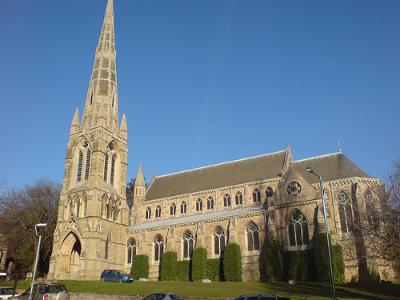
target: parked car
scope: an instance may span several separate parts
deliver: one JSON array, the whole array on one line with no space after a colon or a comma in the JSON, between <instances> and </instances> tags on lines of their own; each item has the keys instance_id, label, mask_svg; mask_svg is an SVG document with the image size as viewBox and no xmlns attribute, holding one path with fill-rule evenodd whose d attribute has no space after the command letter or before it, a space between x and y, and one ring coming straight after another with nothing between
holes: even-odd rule
<instances>
[{"instance_id":1,"label":"parked car","mask_svg":"<svg viewBox=\"0 0 400 300\"><path fill-rule=\"evenodd\" d=\"M33 287L33 300L69 300L69 294L67 290L64 285L58 284L35 284ZM29 300L30 288L29 288L21 294L13 297L9 297L8 300Z\"/></svg>"},{"instance_id":2,"label":"parked car","mask_svg":"<svg viewBox=\"0 0 400 300\"><path fill-rule=\"evenodd\" d=\"M134 279L132 275L130 275L118 270L104 270L101 275L100 278L102 281L109 281L120 282L129 283L133 282Z\"/></svg>"},{"instance_id":3,"label":"parked car","mask_svg":"<svg viewBox=\"0 0 400 300\"><path fill-rule=\"evenodd\" d=\"M290 298L282 297L274 295L268 295L261 294L257 295L242 295L237 298L233 299L236 300L290 300Z\"/></svg>"},{"instance_id":4,"label":"parked car","mask_svg":"<svg viewBox=\"0 0 400 300\"><path fill-rule=\"evenodd\" d=\"M143 298L143 300L180 300L184 299L175 294L167 293L153 293L155 294L151 294Z\"/></svg>"},{"instance_id":5,"label":"parked car","mask_svg":"<svg viewBox=\"0 0 400 300\"><path fill-rule=\"evenodd\" d=\"M7 300L8 298L13 296L14 294L15 296L15 292L14 288L10 287L0 287L0 300Z\"/></svg>"}]
</instances>

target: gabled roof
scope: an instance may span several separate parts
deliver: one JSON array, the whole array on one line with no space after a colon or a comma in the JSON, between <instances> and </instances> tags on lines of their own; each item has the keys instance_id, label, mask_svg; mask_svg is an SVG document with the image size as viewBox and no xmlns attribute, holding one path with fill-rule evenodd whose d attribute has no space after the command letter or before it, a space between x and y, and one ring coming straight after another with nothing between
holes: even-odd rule
<instances>
[{"instance_id":1,"label":"gabled roof","mask_svg":"<svg viewBox=\"0 0 400 300\"><path fill-rule=\"evenodd\" d=\"M191 193L214 189L223 187L275 178L280 176L284 162L285 154L285 150L277 152L243 159L204 167L177 173L154 177L153 181L150 185L146 194L146 200L151 200Z\"/></svg>"},{"instance_id":2,"label":"gabled roof","mask_svg":"<svg viewBox=\"0 0 400 300\"><path fill-rule=\"evenodd\" d=\"M372 178L351 161L341 152L315 157L294 161L292 166L295 171L302 172L303 176L308 182L313 183L317 183L319 179L315 176L304 171L306 167L311 167L318 175L322 177L324 181L338 180L339 179L354 177L363 177Z\"/></svg>"}]
</instances>

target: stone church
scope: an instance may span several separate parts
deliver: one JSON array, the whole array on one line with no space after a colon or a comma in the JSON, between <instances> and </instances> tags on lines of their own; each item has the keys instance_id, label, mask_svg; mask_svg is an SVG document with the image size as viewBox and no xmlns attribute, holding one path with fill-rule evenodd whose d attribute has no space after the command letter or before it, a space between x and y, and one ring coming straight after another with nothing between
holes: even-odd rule
<instances>
[{"instance_id":1,"label":"stone church","mask_svg":"<svg viewBox=\"0 0 400 300\"><path fill-rule=\"evenodd\" d=\"M54 241L48 277L55 279L98 279L103 269L119 269L129 272L133 257L137 254L149 255L150 269L150 279L157 280L159 273L160 257L164 251L176 250L179 260L189 260L194 247L206 247L209 258L219 258L227 243L235 242L240 245L242 254L243 280L260 280L260 247L268 237L277 237L285 250L298 250L310 248L315 229L323 229L323 216L320 187L318 178L306 172L305 168L310 167L324 179L324 192L327 205L327 220L333 243L341 243L347 249L355 249L352 231L358 211L366 212L379 210L380 206L376 197L371 196L370 188L379 184L379 180L368 175L340 152L299 160L294 160L290 147L280 151L161 176L155 176L146 185L140 165L133 187L133 206L128 206L126 196L126 185L128 161L128 129L125 113L119 122L113 1L108 0L82 117L77 108L72 120L66 154L63 185L58 208L58 221L54 236ZM368 268L376 270L383 279L391 279L392 273L390 267L367 258ZM358 260L346 255L346 280L358 277L359 267Z\"/></svg>"}]
</instances>

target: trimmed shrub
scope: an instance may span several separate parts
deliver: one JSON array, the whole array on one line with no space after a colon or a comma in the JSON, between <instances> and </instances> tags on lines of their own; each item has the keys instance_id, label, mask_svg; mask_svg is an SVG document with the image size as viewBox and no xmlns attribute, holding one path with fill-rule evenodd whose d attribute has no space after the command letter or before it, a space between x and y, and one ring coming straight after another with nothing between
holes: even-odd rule
<instances>
[{"instance_id":1,"label":"trimmed shrub","mask_svg":"<svg viewBox=\"0 0 400 300\"><path fill-rule=\"evenodd\" d=\"M221 264L221 260L219 259L208 259L207 262L207 278L211 280L212 281L220 281L222 277L221 275L222 271Z\"/></svg>"},{"instance_id":2,"label":"trimmed shrub","mask_svg":"<svg viewBox=\"0 0 400 300\"><path fill-rule=\"evenodd\" d=\"M269 239L266 244L264 256L264 260L266 275L266 280L279 281L283 281L283 264L280 246L277 240L273 239Z\"/></svg>"},{"instance_id":3,"label":"trimmed shrub","mask_svg":"<svg viewBox=\"0 0 400 300\"><path fill-rule=\"evenodd\" d=\"M200 248L195 248L193 253L192 260L192 279L195 281L199 281L206 278L207 274L207 250L204 248L198 247Z\"/></svg>"},{"instance_id":4,"label":"trimmed shrub","mask_svg":"<svg viewBox=\"0 0 400 300\"><path fill-rule=\"evenodd\" d=\"M240 246L234 243L229 243L226 247L224 251L223 264L223 275L225 280L228 281L242 281L242 266L241 259Z\"/></svg>"},{"instance_id":5,"label":"trimmed shrub","mask_svg":"<svg viewBox=\"0 0 400 300\"><path fill-rule=\"evenodd\" d=\"M189 281L190 279L190 261L186 260L184 261L178 261L177 264L177 276L178 280L183 281Z\"/></svg>"},{"instance_id":6,"label":"trimmed shrub","mask_svg":"<svg viewBox=\"0 0 400 300\"><path fill-rule=\"evenodd\" d=\"M177 253L172 251L168 252L163 253L161 260L160 280L163 281L171 281L176 280L177 274Z\"/></svg>"},{"instance_id":7,"label":"trimmed shrub","mask_svg":"<svg viewBox=\"0 0 400 300\"><path fill-rule=\"evenodd\" d=\"M318 233L314 238L313 242L314 250L314 257L316 269L317 281L329 281L330 279L330 271L328 251L327 249L326 234L324 233Z\"/></svg>"},{"instance_id":8,"label":"trimmed shrub","mask_svg":"<svg viewBox=\"0 0 400 300\"><path fill-rule=\"evenodd\" d=\"M335 281L342 283L345 281L345 267L342 247L338 244L337 244L333 246L334 269Z\"/></svg>"},{"instance_id":9,"label":"trimmed shrub","mask_svg":"<svg viewBox=\"0 0 400 300\"><path fill-rule=\"evenodd\" d=\"M146 255L135 255L133 258L131 272L135 279L144 278L148 278L149 274L149 257Z\"/></svg>"}]
</instances>

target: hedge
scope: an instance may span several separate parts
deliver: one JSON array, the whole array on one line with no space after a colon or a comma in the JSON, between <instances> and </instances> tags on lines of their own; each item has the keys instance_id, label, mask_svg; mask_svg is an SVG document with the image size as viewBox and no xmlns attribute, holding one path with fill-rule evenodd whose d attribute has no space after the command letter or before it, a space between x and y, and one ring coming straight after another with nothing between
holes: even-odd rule
<instances>
[{"instance_id":1,"label":"hedge","mask_svg":"<svg viewBox=\"0 0 400 300\"><path fill-rule=\"evenodd\" d=\"M269 239L266 244L264 255L264 261L266 276L266 280L279 281L283 281L283 264L280 246L277 240L273 239Z\"/></svg>"},{"instance_id":2,"label":"hedge","mask_svg":"<svg viewBox=\"0 0 400 300\"><path fill-rule=\"evenodd\" d=\"M222 279L222 267L221 260L219 259L208 259L207 262L207 278L211 280L212 281L221 281Z\"/></svg>"},{"instance_id":3,"label":"hedge","mask_svg":"<svg viewBox=\"0 0 400 300\"><path fill-rule=\"evenodd\" d=\"M160 280L163 281L171 281L176 280L177 274L177 253L172 251L168 252L166 252L162 254L161 261Z\"/></svg>"},{"instance_id":4,"label":"hedge","mask_svg":"<svg viewBox=\"0 0 400 300\"><path fill-rule=\"evenodd\" d=\"M199 281L206 278L207 274L207 250L204 248L198 247L200 248L195 248L193 253L192 260L192 280L197 281Z\"/></svg>"},{"instance_id":5,"label":"hedge","mask_svg":"<svg viewBox=\"0 0 400 300\"><path fill-rule=\"evenodd\" d=\"M148 278L149 274L149 257L146 255L134 255L131 270L131 274L133 275L135 279L144 278Z\"/></svg>"},{"instance_id":6,"label":"hedge","mask_svg":"<svg viewBox=\"0 0 400 300\"><path fill-rule=\"evenodd\" d=\"M178 261L177 264L177 279L181 281L189 281L190 279L190 261L186 260L184 261Z\"/></svg>"},{"instance_id":7,"label":"hedge","mask_svg":"<svg viewBox=\"0 0 400 300\"><path fill-rule=\"evenodd\" d=\"M234 243L229 243L226 247L224 251L223 260L223 275L225 280L228 281L242 281L242 271L241 254L239 245L238 245Z\"/></svg>"},{"instance_id":8,"label":"hedge","mask_svg":"<svg viewBox=\"0 0 400 300\"><path fill-rule=\"evenodd\" d=\"M309 262L311 258L312 260L312 255L310 255L310 250L305 250L301 251L290 251L289 254L289 262L288 279L299 281L303 282L309 280Z\"/></svg>"},{"instance_id":9,"label":"hedge","mask_svg":"<svg viewBox=\"0 0 400 300\"><path fill-rule=\"evenodd\" d=\"M334 271L335 277L335 281L342 283L345 281L345 266L344 262L343 253L342 247L338 244L337 244L333 246L333 253L334 263L335 269L334 267L335 273Z\"/></svg>"}]
</instances>

